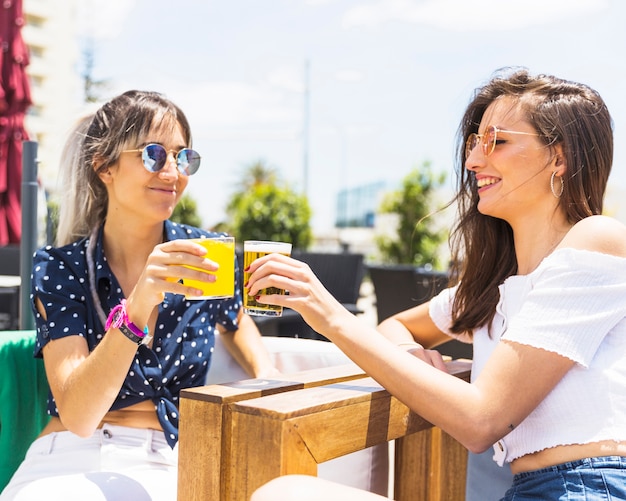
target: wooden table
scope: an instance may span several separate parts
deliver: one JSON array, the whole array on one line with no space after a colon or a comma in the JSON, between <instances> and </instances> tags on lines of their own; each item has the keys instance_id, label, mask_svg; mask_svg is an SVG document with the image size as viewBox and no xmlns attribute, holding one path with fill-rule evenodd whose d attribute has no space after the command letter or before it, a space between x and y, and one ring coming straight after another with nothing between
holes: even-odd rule
<instances>
[{"instance_id":1,"label":"wooden table","mask_svg":"<svg viewBox=\"0 0 626 501\"><path fill-rule=\"evenodd\" d=\"M280 475L296 473L316 475L319 463L390 440L396 440L395 479L395 499L399 501L410 500L443 501L464 499L466 451L459 443L414 413L354 365L349 365L308 371L273 380L254 379L231 384L209 386L181 391L181 412L178 501L207 500L247 501L254 490L264 483ZM449 372L468 381L471 365L469 360L448 362Z\"/></svg>"}]
</instances>

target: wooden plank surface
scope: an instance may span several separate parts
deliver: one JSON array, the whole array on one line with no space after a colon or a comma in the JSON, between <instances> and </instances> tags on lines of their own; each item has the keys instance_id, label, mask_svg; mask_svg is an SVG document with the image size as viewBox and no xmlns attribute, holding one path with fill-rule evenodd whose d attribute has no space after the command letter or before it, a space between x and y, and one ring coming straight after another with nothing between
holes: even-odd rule
<instances>
[{"instance_id":1,"label":"wooden plank surface","mask_svg":"<svg viewBox=\"0 0 626 501\"><path fill-rule=\"evenodd\" d=\"M181 398L185 398L210 402L225 403L233 402L251 398L255 398L281 392L355 379L365 375L364 371L354 364L343 365L314 369L286 375L275 376L270 379L250 379L227 383L213 385L209 385L181 390Z\"/></svg>"}]
</instances>

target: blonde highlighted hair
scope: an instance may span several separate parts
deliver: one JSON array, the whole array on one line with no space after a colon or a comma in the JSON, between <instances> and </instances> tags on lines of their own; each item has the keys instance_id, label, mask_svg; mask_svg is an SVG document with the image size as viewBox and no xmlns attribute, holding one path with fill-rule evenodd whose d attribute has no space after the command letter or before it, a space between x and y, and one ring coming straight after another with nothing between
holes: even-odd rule
<instances>
[{"instance_id":1,"label":"blonde highlighted hair","mask_svg":"<svg viewBox=\"0 0 626 501\"><path fill-rule=\"evenodd\" d=\"M180 126L186 145L191 148L192 142L190 127L186 117L180 108L157 92L131 90L112 99L95 112L79 120L70 134L63 151L60 168L60 177L62 193L62 200L60 207L56 244L61 246L86 237L105 221L108 202L107 191L98 174L107 170L117 162L122 151L126 149L133 149L144 143L149 134L156 129Z\"/></svg>"}]
</instances>

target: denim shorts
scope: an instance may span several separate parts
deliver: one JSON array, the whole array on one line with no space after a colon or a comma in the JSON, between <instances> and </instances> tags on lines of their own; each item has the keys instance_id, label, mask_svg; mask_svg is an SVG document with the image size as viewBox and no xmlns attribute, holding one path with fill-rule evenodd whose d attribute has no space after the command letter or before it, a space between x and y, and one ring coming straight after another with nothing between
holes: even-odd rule
<instances>
[{"instance_id":1,"label":"denim shorts","mask_svg":"<svg viewBox=\"0 0 626 501\"><path fill-rule=\"evenodd\" d=\"M507 491L502 501L548 500L553 501L626 501L626 457L614 456L587 458L528 472L519 473L514 476L512 487Z\"/></svg>"}]
</instances>

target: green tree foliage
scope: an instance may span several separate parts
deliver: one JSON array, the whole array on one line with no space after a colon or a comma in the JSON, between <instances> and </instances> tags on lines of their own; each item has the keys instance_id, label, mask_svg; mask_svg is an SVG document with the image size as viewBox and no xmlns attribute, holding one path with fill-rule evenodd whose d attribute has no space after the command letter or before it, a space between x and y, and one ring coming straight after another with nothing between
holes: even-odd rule
<instances>
[{"instance_id":1,"label":"green tree foliage","mask_svg":"<svg viewBox=\"0 0 626 501\"><path fill-rule=\"evenodd\" d=\"M179 201L174 210L170 219L175 222L189 225L197 227L202 227L202 221L197 212L197 202L188 194L184 194Z\"/></svg>"},{"instance_id":2,"label":"green tree foliage","mask_svg":"<svg viewBox=\"0 0 626 501\"><path fill-rule=\"evenodd\" d=\"M246 240L271 240L291 242L295 248L305 249L310 245L312 238L312 232L310 226L311 210L306 196L298 193L285 183L280 181L275 170L267 165L262 161L257 161L244 170L242 180L227 207L227 211L232 227L230 231L242 242Z\"/></svg>"},{"instance_id":3,"label":"green tree foliage","mask_svg":"<svg viewBox=\"0 0 626 501\"><path fill-rule=\"evenodd\" d=\"M445 184L446 173L434 174L430 162L426 161L419 167L414 169L404 178L400 189L386 194L379 209L379 214L397 214L398 222L397 230L394 237L380 236L376 238L376 243L383 262L390 264L412 264L418 266L430 265L434 268L439 268L441 264L438 255L439 247L447 237L447 229L436 229L436 222L433 217L427 217L435 210L434 206L435 202L434 197L438 188Z\"/></svg>"}]
</instances>

